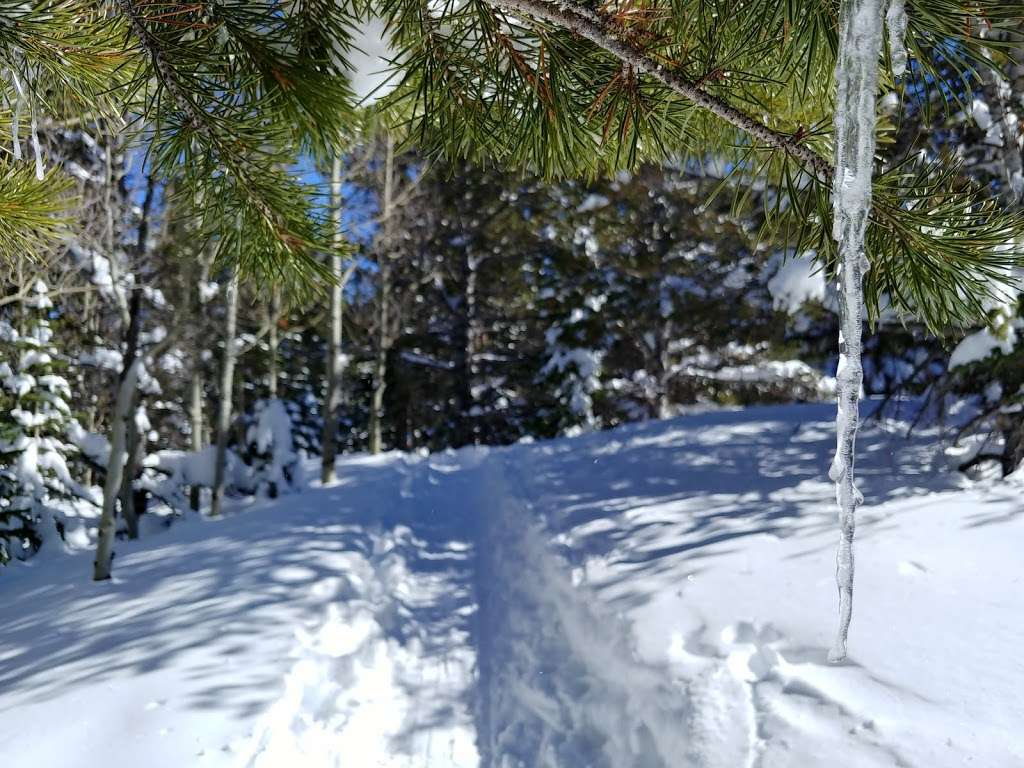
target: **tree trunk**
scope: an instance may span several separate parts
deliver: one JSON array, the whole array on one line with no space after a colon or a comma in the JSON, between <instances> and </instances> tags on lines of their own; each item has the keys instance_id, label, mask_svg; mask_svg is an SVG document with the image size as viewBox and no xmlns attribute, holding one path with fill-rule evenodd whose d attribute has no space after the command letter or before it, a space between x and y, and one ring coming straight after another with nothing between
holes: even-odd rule
<instances>
[{"instance_id":1,"label":"tree trunk","mask_svg":"<svg viewBox=\"0 0 1024 768\"><path fill-rule=\"evenodd\" d=\"M658 390L656 394L655 413L656 418L663 419L668 418L670 414L670 374L671 370L670 349L672 337L672 324L671 311L666 312L663 304L668 301L666 279L662 271L659 275L659 295L660 299L656 314L657 320L656 324L655 345L657 380Z\"/></svg>"},{"instance_id":2,"label":"tree trunk","mask_svg":"<svg viewBox=\"0 0 1024 768\"><path fill-rule=\"evenodd\" d=\"M204 309L206 304L205 287L208 282L213 252L207 252L202 259L200 277L193 294L194 308L193 316L192 367L190 378L190 392L189 415L191 427L190 447L195 454L202 451L205 443L204 436L202 349L203 336L199 333L200 321L205 319ZM199 511L201 504L201 486L194 485L190 487L190 508L194 511Z\"/></svg>"},{"instance_id":3,"label":"tree trunk","mask_svg":"<svg viewBox=\"0 0 1024 768\"><path fill-rule=\"evenodd\" d=\"M135 506L134 480L138 471L141 442L136 417L139 405L139 398L137 390L132 395L128 413L125 419L126 438L125 443L125 459L120 494L120 500L121 512L125 520L129 540L139 538L138 511Z\"/></svg>"},{"instance_id":4,"label":"tree trunk","mask_svg":"<svg viewBox=\"0 0 1024 768\"><path fill-rule=\"evenodd\" d=\"M138 430L135 417L139 402L139 392L133 391L125 424L126 432L126 455L122 478L121 497L121 511L126 523L129 538L138 539L138 513L135 507L135 496L133 486L139 461L138 452L140 445ZM155 193L156 183L154 175L150 173L147 177L146 190L141 209L141 214L134 251L136 259L140 262L146 253L150 222L150 214ZM138 335L140 330L141 306L139 286L135 286L131 298L128 302L128 331L126 344L133 347L126 350L126 360L134 360L138 354ZM115 274L113 265L116 259L111 258L111 275ZM110 155L108 151L108 170L110 165Z\"/></svg>"},{"instance_id":5,"label":"tree trunk","mask_svg":"<svg viewBox=\"0 0 1024 768\"><path fill-rule=\"evenodd\" d=\"M268 367L268 398L273 399L278 399L278 368L279 342L278 323L281 313L281 299L280 290L275 287L272 291L268 316L268 352L269 356Z\"/></svg>"},{"instance_id":6,"label":"tree trunk","mask_svg":"<svg viewBox=\"0 0 1024 768\"><path fill-rule=\"evenodd\" d=\"M458 310L461 314L456 319L456 349L454 353L457 378L455 397L457 410L455 415L457 428L455 437L456 447L479 443L478 418L475 413L476 400L474 394L474 385L478 377L476 350L477 328L477 279L479 259L470 253L470 247L468 243L461 252L458 275L460 298Z\"/></svg>"},{"instance_id":7,"label":"tree trunk","mask_svg":"<svg viewBox=\"0 0 1024 768\"><path fill-rule=\"evenodd\" d=\"M387 360L389 342L387 325L389 312L389 269L386 261L382 260L380 268L379 327L374 374L374 386L372 394L370 420L369 450L373 454L379 454L383 449L382 426L384 412L384 398L386 386Z\"/></svg>"},{"instance_id":8,"label":"tree trunk","mask_svg":"<svg viewBox=\"0 0 1024 768\"><path fill-rule=\"evenodd\" d=\"M339 252L342 245L342 227L341 216L342 210L341 187L342 166L340 156L335 154L332 164L331 187L331 215L335 252L330 259L334 283L331 289L330 315L331 325L327 348L327 387L324 401L323 414L321 482L325 484L335 482L336 436L341 394L343 323L343 295L342 258Z\"/></svg>"},{"instance_id":9,"label":"tree trunk","mask_svg":"<svg viewBox=\"0 0 1024 768\"><path fill-rule=\"evenodd\" d=\"M109 579L111 575L111 567L114 554L113 548L116 534L116 503L121 483L126 452L127 421L129 417L141 361L134 361L120 384L112 421L110 447L110 455L107 466L102 510L98 532L97 552L94 567L93 579L97 581Z\"/></svg>"},{"instance_id":10,"label":"tree trunk","mask_svg":"<svg viewBox=\"0 0 1024 768\"><path fill-rule=\"evenodd\" d=\"M190 400L189 411L191 427L191 450L196 453L202 451L203 447L202 435L203 427L202 377L200 356L198 348L194 352L190 384ZM193 484L190 488L190 508L194 511L198 511L200 507L201 495L201 486Z\"/></svg>"},{"instance_id":11,"label":"tree trunk","mask_svg":"<svg viewBox=\"0 0 1024 768\"><path fill-rule=\"evenodd\" d=\"M98 532L97 551L94 567L93 579L98 581L110 578L116 532L116 503L122 484L125 464L128 420L131 416L141 361L137 354L140 320L140 292L136 291L132 293L122 372L111 427L110 451L105 478L103 504Z\"/></svg>"},{"instance_id":12,"label":"tree trunk","mask_svg":"<svg viewBox=\"0 0 1024 768\"><path fill-rule=\"evenodd\" d=\"M83 297L83 305L82 322L86 329L89 342L93 343L97 336L98 317L99 313L94 311L94 302L92 293L86 293ZM88 432L92 433L96 431L97 401L95 393L96 389L88 383L91 377L84 369L82 375L85 382L84 391L91 393L88 400L88 404L85 409L85 427ZM83 485L89 489L93 486L93 470L91 463L85 467L83 474Z\"/></svg>"},{"instance_id":13,"label":"tree trunk","mask_svg":"<svg viewBox=\"0 0 1024 768\"><path fill-rule=\"evenodd\" d=\"M379 287L378 308L378 338L370 418L369 441L369 449L372 454L379 454L383 448L382 427L387 368L387 358L390 345L390 256L393 209L393 172L394 150L392 136L388 133L385 140L385 161L382 208L382 230L378 248Z\"/></svg>"},{"instance_id":14,"label":"tree trunk","mask_svg":"<svg viewBox=\"0 0 1024 768\"><path fill-rule=\"evenodd\" d=\"M234 368L236 359L236 343L238 292L239 288L237 266L233 269L227 292L225 343L222 361L222 368L218 414L214 485L211 509L211 516L221 515L225 486L226 457L228 434L231 426L233 379ZM241 231L236 235L241 239Z\"/></svg>"}]
</instances>

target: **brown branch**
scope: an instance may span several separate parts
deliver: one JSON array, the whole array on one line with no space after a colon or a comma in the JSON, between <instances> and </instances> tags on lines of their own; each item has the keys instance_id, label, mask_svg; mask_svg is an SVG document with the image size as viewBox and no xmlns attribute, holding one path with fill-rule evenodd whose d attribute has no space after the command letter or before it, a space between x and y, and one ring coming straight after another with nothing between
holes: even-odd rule
<instances>
[{"instance_id":1,"label":"brown branch","mask_svg":"<svg viewBox=\"0 0 1024 768\"><path fill-rule=\"evenodd\" d=\"M52 298L58 296L97 292L101 289L93 284L88 286L73 286L62 288L47 289L47 296ZM33 293L33 286L29 285L15 293L0 297L0 307L10 304L18 303L29 299Z\"/></svg>"},{"instance_id":2,"label":"brown branch","mask_svg":"<svg viewBox=\"0 0 1024 768\"><path fill-rule=\"evenodd\" d=\"M705 109L764 144L785 152L801 163L821 181L830 184L835 173L831 163L797 138L777 131L708 92L658 61L632 41L627 30L622 30L596 12L566 0L485 0L491 6L542 20L589 40L624 63L652 77L696 105Z\"/></svg>"}]
</instances>

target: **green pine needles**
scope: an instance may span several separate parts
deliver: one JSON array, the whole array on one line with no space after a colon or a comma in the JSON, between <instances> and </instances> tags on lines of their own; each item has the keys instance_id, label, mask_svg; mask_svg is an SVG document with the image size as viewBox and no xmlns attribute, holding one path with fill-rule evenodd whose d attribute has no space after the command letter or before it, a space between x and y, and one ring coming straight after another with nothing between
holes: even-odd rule
<instances>
[{"instance_id":1,"label":"green pine needles","mask_svg":"<svg viewBox=\"0 0 1024 768\"><path fill-rule=\"evenodd\" d=\"M600 175L641 162L691 158L719 169L740 205L755 201L765 205L766 235L817 251L831 271L835 269L830 210L833 92L838 4L829 0L683 0L602 4L529 0L482 0L429 4L414 0L385 0L382 10L388 14L405 80L390 97L418 144L431 150L526 167L547 175ZM989 191L972 186L949 156L919 158L914 145L881 159L869 240L874 268L868 275L868 305L877 313L884 303L937 329L978 321L985 300L1005 282L1008 267L1020 262L1024 218L992 204ZM990 1L973 4L969 15L958 2L913 3L907 40L914 63L901 83L886 75L882 87L932 107L926 95L938 91L946 108L956 110L969 100L979 72L1004 55L1005 44L991 40L991 30L1011 23L1020 14L1016 4ZM751 194L768 186L771 195Z\"/></svg>"},{"instance_id":2,"label":"green pine needles","mask_svg":"<svg viewBox=\"0 0 1024 768\"><path fill-rule=\"evenodd\" d=\"M370 18L383 19L389 32L397 87L373 108L421 151L527 169L545 176L595 177L648 162L695 160L719 172L737 207L754 203L764 209L765 237L817 251L827 269L835 270L829 208L838 6L836 0L651 0L603 3L562 0L385 0L352 4L313 0L198 0L52 0L28 4L0 1L0 131L13 138L0 144L0 257L31 253L59 234L63 187L57 180L37 182L22 166L11 145L64 120L101 120L141 138L151 167L197 215L223 261L239 259L242 272L300 289L330 280L323 256L334 247L318 190L296 177L297 160L325 156L357 122L347 66L353 29ZM885 306L920 318L935 330L977 321L986 300L1021 257L1024 218L993 203L989 191L972 185L951 155L923 150L927 142L882 137L869 240L874 267L868 275L868 305L876 313ZM883 74L882 90L925 111L969 105L981 71L1003 60L1010 48L994 32L1020 21L1018 3L980 0L967 8L953 0L931 0L910 4L907 45L913 63L901 79Z\"/></svg>"}]
</instances>

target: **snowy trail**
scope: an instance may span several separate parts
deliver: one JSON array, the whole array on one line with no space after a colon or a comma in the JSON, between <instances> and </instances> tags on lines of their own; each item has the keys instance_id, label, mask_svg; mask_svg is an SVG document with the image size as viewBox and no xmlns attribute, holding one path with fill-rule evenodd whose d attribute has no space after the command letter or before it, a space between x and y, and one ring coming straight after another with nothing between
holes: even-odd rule
<instances>
[{"instance_id":1,"label":"snowy trail","mask_svg":"<svg viewBox=\"0 0 1024 768\"><path fill-rule=\"evenodd\" d=\"M537 517L546 521L549 537L573 565L574 581L630 626L637 656L685 691L691 715L685 726L686 753L699 766L777 768L831 764L839 754L850 768L961 766L965 764L1024 766L1024 740L1018 735L1024 712L1014 691L1024 684L1024 664L996 650L1013 646L1022 631L1017 560L1004 525L1024 532L1015 486L954 490L961 481L938 462L934 434L905 439L904 425L868 423L863 430L860 472L866 499L861 542L864 628L854 632L853 657L841 667L827 664L830 607L834 599L833 489L816 468L827 465L835 441L825 408L803 407L722 412L620 429L614 433L528 446L514 459Z\"/></svg>"},{"instance_id":2,"label":"snowy trail","mask_svg":"<svg viewBox=\"0 0 1024 768\"><path fill-rule=\"evenodd\" d=\"M386 532L370 532L370 551L348 568L347 582L316 632L301 634L284 695L260 721L242 764L255 768L297 765L339 767L354 764L408 768L675 768L686 753L689 712L685 688L667 682L659 671L636 662L628 627L573 582L569 568L553 551L523 494L527 488L503 451L478 450L473 454L400 463L397 505L373 513ZM691 755L690 765L708 765Z\"/></svg>"},{"instance_id":3,"label":"snowy trail","mask_svg":"<svg viewBox=\"0 0 1024 768\"><path fill-rule=\"evenodd\" d=\"M495 454L481 476L481 486L497 502L486 517L478 554L478 587L481 597L481 727L480 740L486 768L633 768L682 766L681 757L688 754L686 731L689 709L685 692L669 683L655 670L636 663L628 628L572 582L568 567L553 554L530 504L523 499L524 481L500 452Z\"/></svg>"},{"instance_id":4,"label":"snowy trail","mask_svg":"<svg viewBox=\"0 0 1024 768\"><path fill-rule=\"evenodd\" d=\"M471 508L452 509L446 501L448 475L466 465L441 456L426 460L403 458L396 463L396 495L356 514L358 523L369 532L371 545L358 573L348 575L352 588L329 606L324 622L314 634L301 636L284 695L261 720L241 764L253 768L270 768L300 765L321 768L363 765L379 768L471 768L479 763L473 719L475 653L470 635L475 611L473 588L473 535L476 527ZM456 485L468 480L468 473L453 480Z\"/></svg>"}]
</instances>

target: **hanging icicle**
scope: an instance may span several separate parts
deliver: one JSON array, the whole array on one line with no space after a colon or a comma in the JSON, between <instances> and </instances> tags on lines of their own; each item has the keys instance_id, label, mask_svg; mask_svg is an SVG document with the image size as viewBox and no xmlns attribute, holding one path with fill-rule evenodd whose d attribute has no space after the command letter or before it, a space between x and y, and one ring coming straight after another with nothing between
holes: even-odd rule
<instances>
[{"instance_id":1,"label":"hanging icicle","mask_svg":"<svg viewBox=\"0 0 1024 768\"><path fill-rule=\"evenodd\" d=\"M15 62L9 71L10 79L15 91L15 99L13 108L11 125L13 145L13 159L19 161L23 159L20 132L21 117L27 105L30 115L30 140L34 155L36 178L41 181L44 177L44 166L41 146L38 134L38 125L36 105L32 93L32 75L30 69L25 73L26 83L22 83L22 78L18 72L18 65L23 60L16 53Z\"/></svg>"},{"instance_id":2,"label":"hanging icicle","mask_svg":"<svg viewBox=\"0 0 1024 768\"><path fill-rule=\"evenodd\" d=\"M22 154L20 136L20 121L21 115L26 99L26 93L16 70L12 67L11 74L11 78L15 91L15 99L12 117L13 156L16 161L22 160Z\"/></svg>"},{"instance_id":3,"label":"hanging icicle","mask_svg":"<svg viewBox=\"0 0 1024 768\"><path fill-rule=\"evenodd\" d=\"M43 181L43 152L39 145L39 132L37 128L36 117L36 105L34 101L32 104L32 124L30 128L30 133L32 137L32 151L36 157L36 178Z\"/></svg>"},{"instance_id":4,"label":"hanging icicle","mask_svg":"<svg viewBox=\"0 0 1024 768\"><path fill-rule=\"evenodd\" d=\"M908 57L905 40L908 22L905 0L890 0L886 16L886 22L892 71L896 77L902 77L906 71Z\"/></svg>"},{"instance_id":5,"label":"hanging icicle","mask_svg":"<svg viewBox=\"0 0 1024 768\"><path fill-rule=\"evenodd\" d=\"M34 102L31 106L31 113L30 136L34 154L35 164L35 174L37 179L41 181L44 177L44 170L42 153L37 128L37 117Z\"/></svg>"},{"instance_id":6,"label":"hanging icicle","mask_svg":"<svg viewBox=\"0 0 1024 768\"><path fill-rule=\"evenodd\" d=\"M840 310L841 320L838 383L837 450L829 474L836 486L840 525L836 575L840 600L839 625L836 640L829 654L829 661L837 662L846 659L848 632L851 618L854 567L853 546L856 508L863 500L856 488L854 476L855 443L859 420L859 402L863 376L861 360L861 339L864 310L863 293L863 276L868 267L865 251L865 239L871 203L875 132L878 65L882 42L882 14L879 0L841 0L840 44L836 75L837 94L835 119L836 165L833 191L834 219L834 237L838 241Z\"/></svg>"}]
</instances>

